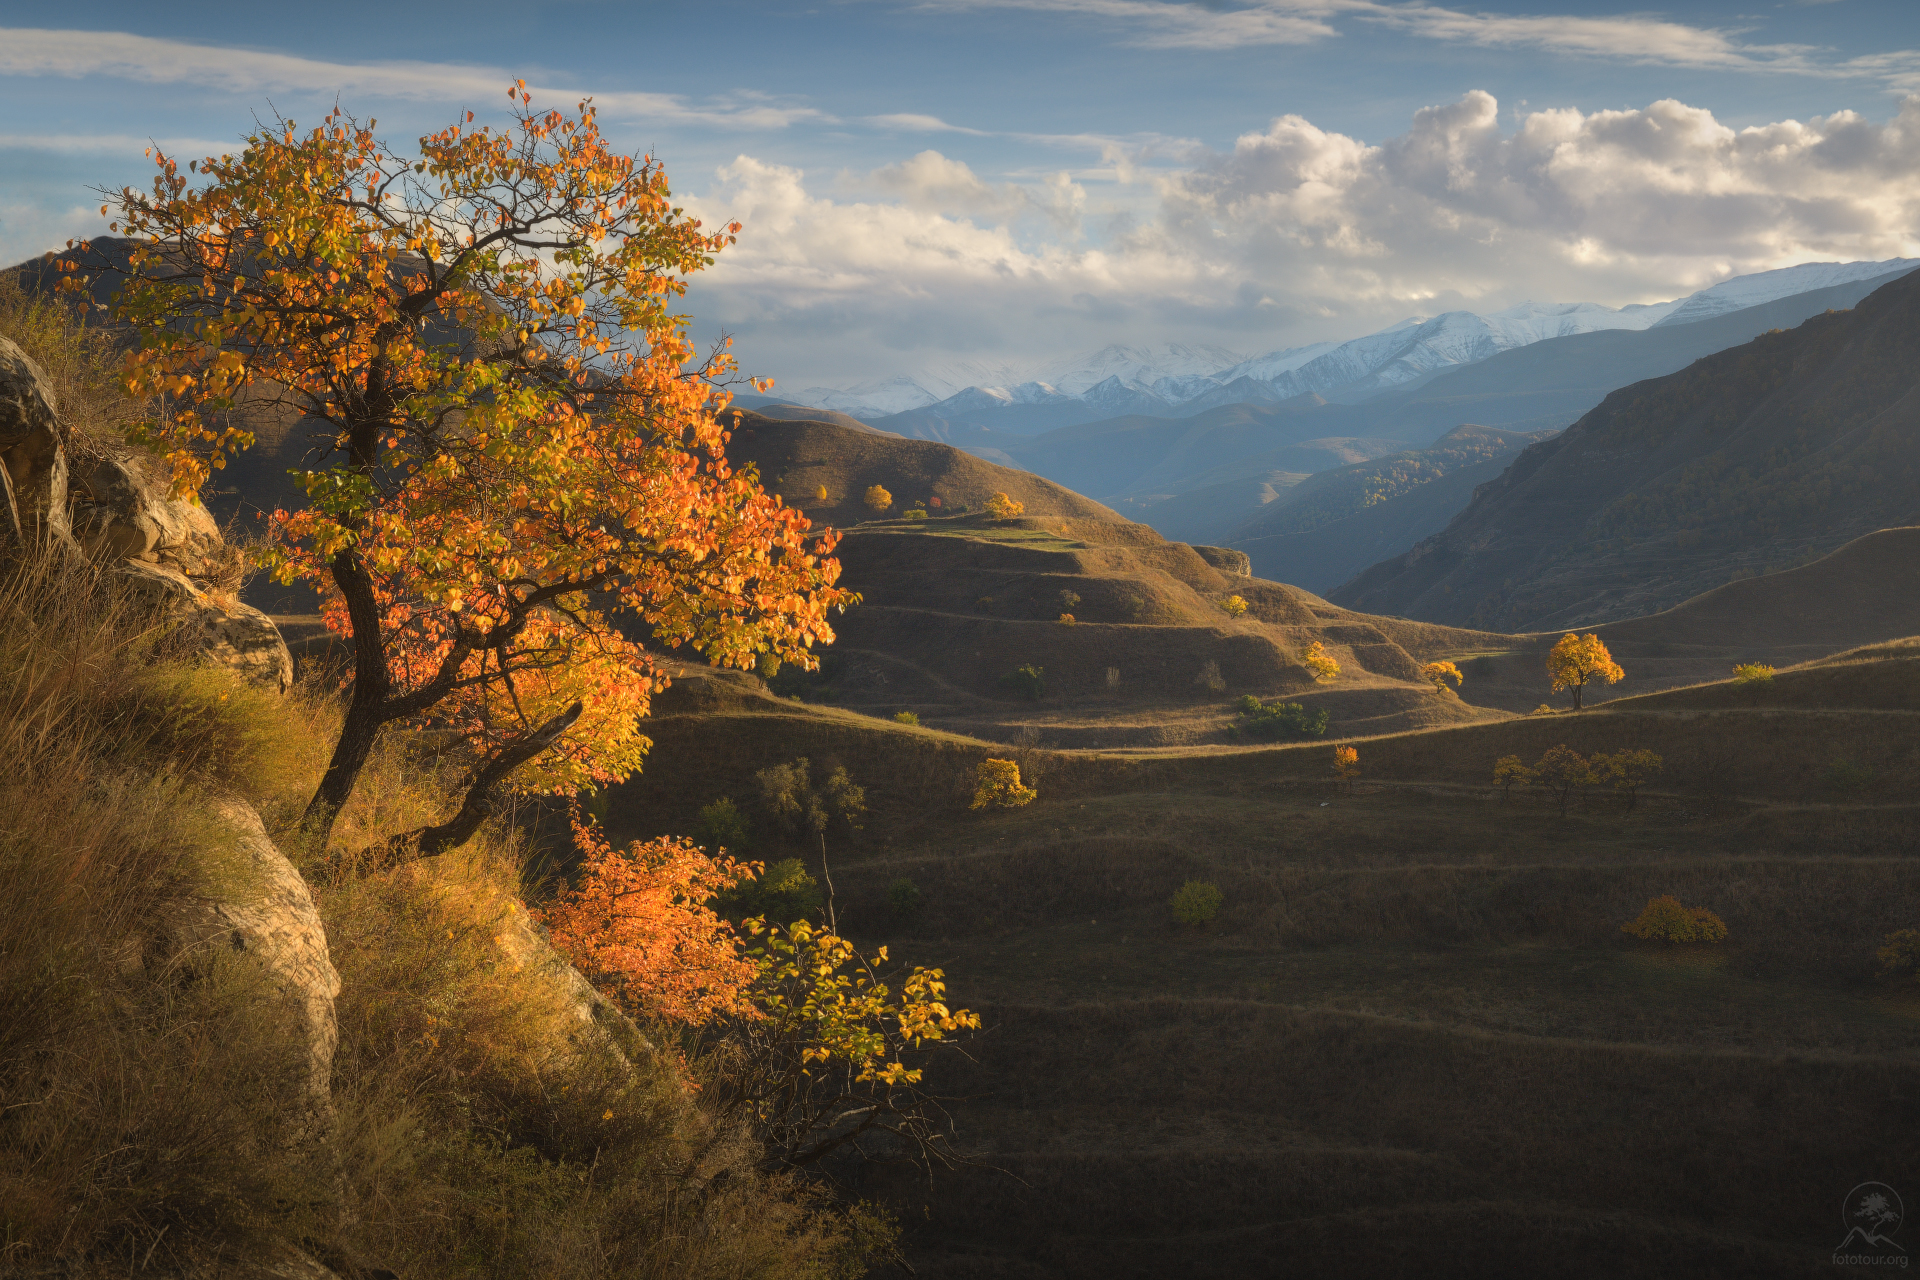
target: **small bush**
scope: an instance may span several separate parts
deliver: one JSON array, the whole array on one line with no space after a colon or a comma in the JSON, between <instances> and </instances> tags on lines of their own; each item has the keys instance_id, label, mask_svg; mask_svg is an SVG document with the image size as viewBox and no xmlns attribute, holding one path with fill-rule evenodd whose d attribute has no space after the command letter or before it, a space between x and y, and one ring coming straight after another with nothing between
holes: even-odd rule
<instances>
[{"instance_id":1,"label":"small bush","mask_svg":"<svg viewBox=\"0 0 1920 1280\"><path fill-rule=\"evenodd\" d=\"M893 500L891 493L883 487L877 484L866 488L863 497L863 503L870 509L877 513L884 512L891 507Z\"/></svg>"},{"instance_id":2,"label":"small bush","mask_svg":"<svg viewBox=\"0 0 1920 1280\"><path fill-rule=\"evenodd\" d=\"M1040 701L1044 694L1044 668L1031 664L1026 664L1000 678L1000 684L1016 696L1031 701Z\"/></svg>"},{"instance_id":3,"label":"small bush","mask_svg":"<svg viewBox=\"0 0 1920 1280\"><path fill-rule=\"evenodd\" d=\"M1920 982L1920 929L1905 929L1889 933L1875 955L1879 961L1881 976L1892 979L1902 979Z\"/></svg>"},{"instance_id":4,"label":"small bush","mask_svg":"<svg viewBox=\"0 0 1920 1280\"><path fill-rule=\"evenodd\" d=\"M922 509L915 508L907 510L903 513L903 518L909 521L919 521L929 519L929 513Z\"/></svg>"},{"instance_id":5,"label":"small bush","mask_svg":"<svg viewBox=\"0 0 1920 1280\"><path fill-rule=\"evenodd\" d=\"M826 501L829 497L829 492L826 486L823 484L816 489L816 499L820 501Z\"/></svg>"},{"instance_id":6,"label":"small bush","mask_svg":"<svg viewBox=\"0 0 1920 1280\"><path fill-rule=\"evenodd\" d=\"M976 810L987 808L1011 808L1024 806L1037 798L1037 790L1022 785L1018 763L1011 760L990 758L980 763L976 771L976 792L969 808Z\"/></svg>"},{"instance_id":7,"label":"small bush","mask_svg":"<svg viewBox=\"0 0 1920 1280\"><path fill-rule=\"evenodd\" d=\"M1062 625L1070 627L1076 625L1076 618L1070 613L1063 613L1059 615L1058 622Z\"/></svg>"},{"instance_id":8,"label":"small bush","mask_svg":"<svg viewBox=\"0 0 1920 1280\"><path fill-rule=\"evenodd\" d=\"M1220 602L1220 607L1231 617L1236 619L1245 615L1249 609L1247 603L1240 595L1230 595Z\"/></svg>"},{"instance_id":9,"label":"small bush","mask_svg":"<svg viewBox=\"0 0 1920 1280\"><path fill-rule=\"evenodd\" d=\"M1733 682L1737 685L1767 684L1772 681L1776 673L1774 668L1770 665L1759 663L1733 665Z\"/></svg>"},{"instance_id":10,"label":"small bush","mask_svg":"<svg viewBox=\"0 0 1920 1280\"><path fill-rule=\"evenodd\" d=\"M1686 908L1672 895L1663 895L1650 900L1638 919L1622 927L1624 932L1642 939L1672 943L1713 943L1723 941L1728 935L1727 926L1717 915L1703 908Z\"/></svg>"},{"instance_id":11,"label":"small bush","mask_svg":"<svg viewBox=\"0 0 1920 1280\"><path fill-rule=\"evenodd\" d=\"M1230 735L1237 739L1267 740L1323 736L1329 721L1328 713L1323 707L1310 711L1298 703L1283 702L1277 699L1264 703L1252 695L1243 695L1239 702L1239 718L1230 728Z\"/></svg>"},{"instance_id":12,"label":"small bush","mask_svg":"<svg viewBox=\"0 0 1920 1280\"><path fill-rule=\"evenodd\" d=\"M1214 883L1189 880L1171 896L1169 905L1175 917L1180 923L1198 928L1214 919L1224 901L1224 895Z\"/></svg>"},{"instance_id":13,"label":"small bush","mask_svg":"<svg viewBox=\"0 0 1920 1280\"><path fill-rule=\"evenodd\" d=\"M1350 746L1340 746L1335 749L1332 769L1338 780L1348 792L1352 792L1361 771L1358 762L1357 748Z\"/></svg>"},{"instance_id":14,"label":"small bush","mask_svg":"<svg viewBox=\"0 0 1920 1280\"><path fill-rule=\"evenodd\" d=\"M1558 714L1558 709L1548 704L1543 703L1538 705L1533 711L1527 714L1533 716L1545 716Z\"/></svg>"},{"instance_id":15,"label":"small bush","mask_svg":"<svg viewBox=\"0 0 1920 1280\"><path fill-rule=\"evenodd\" d=\"M693 837L696 843L712 855L723 849L737 856L751 848L750 827L748 820L730 797L722 796L699 810Z\"/></svg>"},{"instance_id":16,"label":"small bush","mask_svg":"<svg viewBox=\"0 0 1920 1280\"><path fill-rule=\"evenodd\" d=\"M911 878L900 878L892 881L888 891L888 906L893 915L902 919L909 919L918 914L924 904L924 895Z\"/></svg>"},{"instance_id":17,"label":"small bush","mask_svg":"<svg viewBox=\"0 0 1920 1280\"><path fill-rule=\"evenodd\" d=\"M1068 589L1064 589L1059 592L1059 599L1063 609L1070 611L1080 605L1082 599L1077 593Z\"/></svg>"},{"instance_id":18,"label":"small bush","mask_svg":"<svg viewBox=\"0 0 1920 1280\"><path fill-rule=\"evenodd\" d=\"M998 492L986 502L986 509L993 518L1000 520L1018 518L1024 514L1024 504L1011 499L1005 492Z\"/></svg>"},{"instance_id":19,"label":"small bush","mask_svg":"<svg viewBox=\"0 0 1920 1280\"><path fill-rule=\"evenodd\" d=\"M892 718L895 723L911 726L919 726L920 722L916 714L909 710L904 710L895 714Z\"/></svg>"}]
</instances>

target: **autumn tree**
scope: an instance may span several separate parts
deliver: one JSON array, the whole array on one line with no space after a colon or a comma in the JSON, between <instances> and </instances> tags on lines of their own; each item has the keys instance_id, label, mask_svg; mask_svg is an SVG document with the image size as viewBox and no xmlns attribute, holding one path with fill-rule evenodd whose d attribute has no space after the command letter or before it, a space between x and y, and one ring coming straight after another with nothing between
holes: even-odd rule
<instances>
[{"instance_id":1,"label":"autumn tree","mask_svg":"<svg viewBox=\"0 0 1920 1280\"><path fill-rule=\"evenodd\" d=\"M1511 793L1513 786L1531 784L1535 772L1523 763L1519 756L1510 754L1502 757L1496 761L1493 772L1494 785L1501 789L1503 802L1510 800Z\"/></svg>"},{"instance_id":2,"label":"autumn tree","mask_svg":"<svg viewBox=\"0 0 1920 1280\"><path fill-rule=\"evenodd\" d=\"M1531 770L1531 783L1555 795L1562 815L1565 815L1572 793L1591 784L1595 780L1589 762L1577 752L1563 743L1548 750Z\"/></svg>"},{"instance_id":3,"label":"autumn tree","mask_svg":"<svg viewBox=\"0 0 1920 1280\"><path fill-rule=\"evenodd\" d=\"M1609 783L1618 791L1626 795L1628 812L1632 812L1637 802L1637 789L1661 773L1664 763L1662 756L1649 750L1623 750L1609 754L1596 754L1590 759L1589 764L1596 780Z\"/></svg>"},{"instance_id":4,"label":"autumn tree","mask_svg":"<svg viewBox=\"0 0 1920 1280\"><path fill-rule=\"evenodd\" d=\"M1642 939L1672 943L1709 943L1723 941L1729 934L1723 919L1705 908L1686 908L1670 894L1650 899L1640 916L1623 927L1623 931Z\"/></svg>"},{"instance_id":5,"label":"autumn tree","mask_svg":"<svg viewBox=\"0 0 1920 1280\"><path fill-rule=\"evenodd\" d=\"M876 484L866 488L863 497L863 503L876 514L885 512L892 506L893 498L890 492L880 485Z\"/></svg>"},{"instance_id":6,"label":"autumn tree","mask_svg":"<svg viewBox=\"0 0 1920 1280\"><path fill-rule=\"evenodd\" d=\"M473 126L473 114L402 152L338 109L303 135L286 119L247 137L243 151L186 165L160 152L153 190L113 193L114 228L135 240L115 310L140 340L127 365L127 390L164 407L134 435L169 457L183 493L253 440L236 410L296 415L306 436L305 508L273 515L275 575L319 588L328 625L352 641L351 690L336 747L303 818L306 836L324 844L383 726L425 724L467 743L468 761L458 813L395 842L427 854L461 843L476 830L503 784L562 793L626 776L649 746L637 728L663 678L647 645L689 646L715 664L751 669L763 654L811 669L813 645L832 641L827 612L854 599L837 588L833 541L726 461L722 381L734 366L722 347L698 360L672 303L738 227L711 232L673 206L662 167L607 147L589 100L572 113L536 112L516 85L511 127Z\"/></svg>"},{"instance_id":7,"label":"autumn tree","mask_svg":"<svg viewBox=\"0 0 1920 1280\"><path fill-rule=\"evenodd\" d=\"M1296 659L1312 673L1316 682L1327 683L1337 680L1341 669L1337 661L1325 651L1324 644L1319 641L1314 641L1298 649Z\"/></svg>"},{"instance_id":8,"label":"autumn tree","mask_svg":"<svg viewBox=\"0 0 1920 1280\"><path fill-rule=\"evenodd\" d=\"M969 807L974 810L989 808L1009 808L1025 806L1037 797L1037 789L1022 785L1018 762L1006 759L986 759L977 766L975 794Z\"/></svg>"},{"instance_id":9,"label":"autumn tree","mask_svg":"<svg viewBox=\"0 0 1920 1280\"><path fill-rule=\"evenodd\" d=\"M1229 617L1237 619L1245 615L1248 611L1248 605L1244 598L1236 594L1228 596L1220 602L1220 606Z\"/></svg>"},{"instance_id":10,"label":"autumn tree","mask_svg":"<svg viewBox=\"0 0 1920 1280\"><path fill-rule=\"evenodd\" d=\"M1361 772L1358 760L1357 748L1350 746L1337 746L1335 750L1332 768L1339 782L1347 792L1351 793Z\"/></svg>"},{"instance_id":11,"label":"autumn tree","mask_svg":"<svg viewBox=\"0 0 1920 1280\"><path fill-rule=\"evenodd\" d=\"M1597 635L1590 633L1584 636L1567 633L1556 644L1547 659L1547 668L1551 681L1551 692L1572 689L1575 710L1581 709L1584 690L1588 683L1597 680L1610 684L1617 683L1624 678L1624 670L1613 661L1607 648Z\"/></svg>"},{"instance_id":12,"label":"autumn tree","mask_svg":"<svg viewBox=\"0 0 1920 1280\"><path fill-rule=\"evenodd\" d=\"M996 492L985 504L988 512L993 518L1002 520L1020 517L1024 512L1024 505L1012 499L1004 492Z\"/></svg>"},{"instance_id":13,"label":"autumn tree","mask_svg":"<svg viewBox=\"0 0 1920 1280\"><path fill-rule=\"evenodd\" d=\"M1444 694L1457 689L1464 683L1462 674L1454 663L1441 661L1424 664L1421 670L1421 677L1431 683L1436 691Z\"/></svg>"}]
</instances>

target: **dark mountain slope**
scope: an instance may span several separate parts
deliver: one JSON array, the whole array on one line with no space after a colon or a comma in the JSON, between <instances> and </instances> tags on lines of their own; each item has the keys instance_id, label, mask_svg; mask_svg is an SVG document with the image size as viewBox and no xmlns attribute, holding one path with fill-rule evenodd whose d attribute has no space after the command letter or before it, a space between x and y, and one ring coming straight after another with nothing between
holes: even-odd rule
<instances>
[{"instance_id":1,"label":"dark mountain slope","mask_svg":"<svg viewBox=\"0 0 1920 1280\"><path fill-rule=\"evenodd\" d=\"M1876 529L1916 523L1920 509L1920 275L1883 286L1853 311L1830 313L1700 361L1685 371L1616 391L1566 433L1530 447L1440 534L1361 575L1331 595L1337 603L1361 610L1513 631L1580 625L1655 612L1732 579L1804 562Z\"/></svg>"}]
</instances>

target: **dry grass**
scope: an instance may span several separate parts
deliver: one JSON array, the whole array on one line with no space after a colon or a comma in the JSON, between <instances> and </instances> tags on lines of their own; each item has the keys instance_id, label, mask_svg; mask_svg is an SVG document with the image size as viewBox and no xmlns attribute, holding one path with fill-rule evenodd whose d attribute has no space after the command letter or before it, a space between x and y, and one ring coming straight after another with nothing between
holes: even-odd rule
<instances>
[{"instance_id":1,"label":"dry grass","mask_svg":"<svg viewBox=\"0 0 1920 1280\"><path fill-rule=\"evenodd\" d=\"M18 275L0 272L0 333L13 340L38 364L51 382L69 450L83 457L125 452L124 429L143 414L141 405L124 394L118 383L118 358L111 333L100 323L89 323L80 309L83 304L57 301L23 289Z\"/></svg>"}]
</instances>

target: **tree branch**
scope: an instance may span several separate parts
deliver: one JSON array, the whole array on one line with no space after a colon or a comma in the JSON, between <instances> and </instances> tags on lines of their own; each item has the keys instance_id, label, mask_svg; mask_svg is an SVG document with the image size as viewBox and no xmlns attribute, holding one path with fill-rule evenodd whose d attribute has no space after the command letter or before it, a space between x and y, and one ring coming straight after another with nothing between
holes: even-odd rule
<instances>
[{"instance_id":1,"label":"tree branch","mask_svg":"<svg viewBox=\"0 0 1920 1280\"><path fill-rule=\"evenodd\" d=\"M421 828L393 837L387 844L387 862L395 862L412 857L430 857L465 844L493 811L493 789L515 769L548 749L581 717L584 705L578 701L534 731L510 742L477 773L459 812L446 823Z\"/></svg>"}]
</instances>

